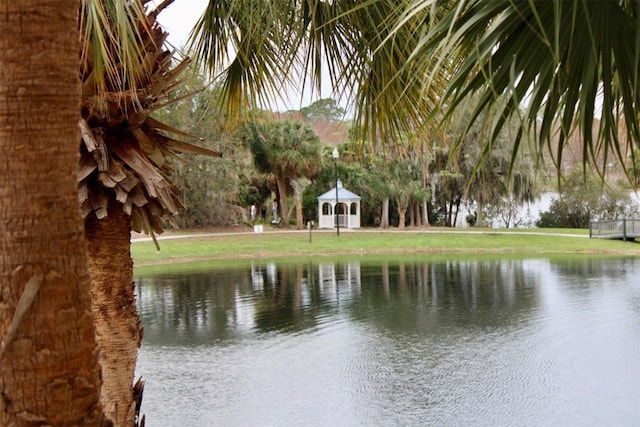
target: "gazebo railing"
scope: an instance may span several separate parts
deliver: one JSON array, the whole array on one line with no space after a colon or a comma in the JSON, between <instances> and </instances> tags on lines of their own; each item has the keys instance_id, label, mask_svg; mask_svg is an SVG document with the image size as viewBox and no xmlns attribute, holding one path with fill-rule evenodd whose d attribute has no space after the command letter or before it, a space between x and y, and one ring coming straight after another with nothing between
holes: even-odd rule
<instances>
[{"instance_id":1,"label":"gazebo railing","mask_svg":"<svg viewBox=\"0 0 640 427\"><path fill-rule=\"evenodd\" d=\"M344 214L338 214L337 217L337 222L339 223L340 227L342 227L346 228L349 224L348 219L348 215ZM334 226L336 225L334 220Z\"/></svg>"}]
</instances>

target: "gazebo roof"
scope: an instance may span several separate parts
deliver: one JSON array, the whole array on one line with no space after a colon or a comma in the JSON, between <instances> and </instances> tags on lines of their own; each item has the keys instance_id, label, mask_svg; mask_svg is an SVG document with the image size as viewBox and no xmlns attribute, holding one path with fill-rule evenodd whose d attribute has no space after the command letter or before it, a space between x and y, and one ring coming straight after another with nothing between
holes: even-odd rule
<instances>
[{"instance_id":1,"label":"gazebo roof","mask_svg":"<svg viewBox=\"0 0 640 427\"><path fill-rule=\"evenodd\" d=\"M338 195L338 201L356 201L361 199L361 197L348 190L344 189L340 180L337 181ZM331 201L336 201L336 192L335 188L334 188L321 195L316 198L320 201L324 200Z\"/></svg>"}]
</instances>

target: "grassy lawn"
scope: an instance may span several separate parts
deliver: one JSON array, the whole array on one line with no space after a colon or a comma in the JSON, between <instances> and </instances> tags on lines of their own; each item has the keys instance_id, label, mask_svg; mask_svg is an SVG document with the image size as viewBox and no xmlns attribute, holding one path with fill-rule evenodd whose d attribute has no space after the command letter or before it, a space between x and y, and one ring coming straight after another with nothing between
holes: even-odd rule
<instances>
[{"instance_id":1,"label":"grassy lawn","mask_svg":"<svg viewBox=\"0 0 640 427\"><path fill-rule=\"evenodd\" d=\"M364 229L355 231L344 230L339 237L332 231L313 231L310 238L309 231L269 231L262 234L246 233L231 233L209 234L185 233L188 237L159 240L161 250L157 251L151 241L134 241L131 247L132 255L136 266L145 266L187 262L259 258L316 257L337 257L346 255L467 254L501 254L533 256L547 254L584 254L640 255L640 247L637 243L594 239L588 239L588 230L530 229L526 230L472 229L414 229L406 231L381 231L377 229Z\"/></svg>"}]
</instances>

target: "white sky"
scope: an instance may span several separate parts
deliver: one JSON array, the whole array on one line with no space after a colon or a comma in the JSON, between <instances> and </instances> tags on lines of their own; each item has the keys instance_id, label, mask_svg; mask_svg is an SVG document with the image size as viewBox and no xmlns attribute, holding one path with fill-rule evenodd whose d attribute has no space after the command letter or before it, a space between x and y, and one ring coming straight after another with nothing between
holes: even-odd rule
<instances>
[{"instance_id":1,"label":"white sky","mask_svg":"<svg viewBox=\"0 0 640 427\"><path fill-rule=\"evenodd\" d=\"M168 40L173 45L177 47L182 47L186 44L191 30L204 11L209 0L176 0L158 16L158 21L166 30L169 34ZM272 108L278 111L284 111L292 109L297 110L304 106L306 106L319 98L311 98L311 90L306 88L303 97L298 90L294 89L287 90L286 99L278 100ZM322 98L333 97L330 89L323 89ZM153 0L152 4L158 4L162 0Z\"/></svg>"},{"instance_id":2,"label":"white sky","mask_svg":"<svg viewBox=\"0 0 640 427\"><path fill-rule=\"evenodd\" d=\"M169 34L169 41L176 46L181 47L186 43L190 32L208 4L208 0L176 0L158 16L158 22L166 29ZM155 4L160 3L160 0L155 0L151 2Z\"/></svg>"}]
</instances>

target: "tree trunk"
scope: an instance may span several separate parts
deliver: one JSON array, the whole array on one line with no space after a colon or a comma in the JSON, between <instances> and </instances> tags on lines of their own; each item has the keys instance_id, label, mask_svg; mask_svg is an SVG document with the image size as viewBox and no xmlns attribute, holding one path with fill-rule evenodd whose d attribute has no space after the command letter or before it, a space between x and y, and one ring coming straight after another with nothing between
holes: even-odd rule
<instances>
[{"instance_id":1,"label":"tree trunk","mask_svg":"<svg viewBox=\"0 0 640 427\"><path fill-rule=\"evenodd\" d=\"M380 228L389 228L389 199L387 198L383 200L381 217L380 220Z\"/></svg>"},{"instance_id":2,"label":"tree trunk","mask_svg":"<svg viewBox=\"0 0 640 427\"><path fill-rule=\"evenodd\" d=\"M302 191L300 183L297 179L291 179L291 183L294 193L294 197L296 213L296 228L299 230L304 228L304 224L302 202Z\"/></svg>"},{"instance_id":3,"label":"tree trunk","mask_svg":"<svg viewBox=\"0 0 640 427\"><path fill-rule=\"evenodd\" d=\"M2 3L0 10L0 204L0 253L2 269L0 298L0 425L106 425L99 402L100 378L89 290L90 286L81 219L78 207L76 169L79 158L78 143L80 136L77 127L80 93L77 18L79 2L22 0Z\"/></svg>"},{"instance_id":4,"label":"tree trunk","mask_svg":"<svg viewBox=\"0 0 640 427\"><path fill-rule=\"evenodd\" d=\"M416 211L415 207L415 203L411 202L409 205L409 213L410 217L409 222L411 227L415 227L416 225L416 217L415 215Z\"/></svg>"},{"instance_id":5,"label":"tree trunk","mask_svg":"<svg viewBox=\"0 0 640 427\"><path fill-rule=\"evenodd\" d=\"M479 196L476 202L476 224L474 224L478 227L485 227L484 215L483 212L484 206L484 202L482 196Z\"/></svg>"},{"instance_id":6,"label":"tree trunk","mask_svg":"<svg viewBox=\"0 0 640 427\"><path fill-rule=\"evenodd\" d=\"M425 227L431 225L429 224L428 209L428 202L429 201L425 200L420 204L422 213L422 221L421 225ZM429 185L430 179L429 181L430 176L424 172L423 177L422 185L425 190L430 190L430 183ZM428 164L425 163L423 166L424 170L428 170ZM431 191L430 199L434 193Z\"/></svg>"},{"instance_id":7,"label":"tree trunk","mask_svg":"<svg viewBox=\"0 0 640 427\"><path fill-rule=\"evenodd\" d=\"M406 217L407 207L406 205L401 205L399 202L398 205L399 222L399 226L400 230L405 228Z\"/></svg>"},{"instance_id":8,"label":"tree trunk","mask_svg":"<svg viewBox=\"0 0 640 427\"><path fill-rule=\"evenodd\" d=\"M423 224L423 220L421 214L421 206L419 203L415 202L413 205L414 211L415 211L416 221L416 226L421 227Z\"/></svg>"},{"instance_id":9,"label":"tree trunk","mask_svg":"<svg viewBox=\"0 0 640 427\"><path fill-rule=\"evenodd\" d=\"M288 227L290 216L287 207L288 192L287 191L287 183L285 179L281 178L276 179L278 189L279 197L278 205L280 210L280 215L282 219L281 224L282 227Z\"/></svg>"},{"instance_id":10,"label":"tree trunk","mask_svg":"<svg viewBox=\"0 0 640 427\"><path fill-rule=\"evenodd\" d=\"M130 253L130 217L125 214L120 203L113 201L108 210L108 216L100 220L96 219L93 215L87 218L85 225L86 236L88 243L88 263L92 281L91 291L92 305L96 326L96 337L100 352L99 360L102 371L103 382L101 400L105 413L119 426L134 426L135 406L132 389L138 350L141 340L141 330L135 302L135 286L133 280L133 263Z\"/></svg>"},{"instance_id":11,"label":"tree trunk","mask_svg":"<svg viewBox=\"0 0 640 427\"><path fill-rule=\"evenodd\" d=\"M462 199L458 198L456 200L456 208L454 217L453 222L453 227L456 227L457 225L457 220L459 212L460 204L461 204L461 200Z\"/></svg>"},{"instance_id":12,"label":"tree trunk","mask_svg":"<svg viewBox=\"0 0 640 427\"><path fill-rule=\"evenodd\" d=\"M428 226L430 225L429 221L428 208L428 202L426 201L425 200L422 204L422 214L423 220L422 225L424 226Z\"/></svg>"}]
</instances>

